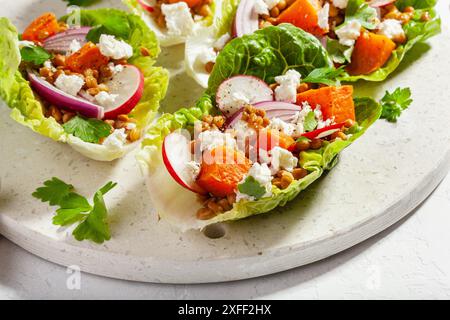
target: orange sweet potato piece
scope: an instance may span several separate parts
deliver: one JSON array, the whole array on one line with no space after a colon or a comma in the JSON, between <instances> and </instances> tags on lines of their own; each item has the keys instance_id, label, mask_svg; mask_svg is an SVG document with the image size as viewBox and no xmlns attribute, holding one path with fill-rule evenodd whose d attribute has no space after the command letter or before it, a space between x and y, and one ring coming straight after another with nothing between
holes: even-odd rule
<instances>
[{"instance_id":1,"label":"orange sweet potato piece","mask_svg":"<svg viewBox=\"0 0 450 320\"><path fill-rule=\"evenodd\" d=\"M236 150L220 146L204 153L200 173L197 180L197 184L203 189L217 197L223 197L235 193L238 183L243 179L244 175L248 172L252 165L250 160L246 158L244 154Z\"/></svg>"},{"instance_id":2,"label":"orange sweet potato piece","mask_svg":"<svg viewBox=\"0 0 450 320\"><path fill-rule=\"evenodd\" d=\"M304 102L308 102L313 109L320 104L324 119L328 119L333 117L336 123L344 122L349 119L355 120L355 110L353 98L353 86L349 85L337 87L332 86L309 90L298 94L297 97L297 104L301 105Z\"/></svg>"},{"instance_id":3,"label":"orange sweet potato piece","mask_svg":"<svg viewBox=\"0 0 450 320\"><path fill-rule=\"evenodd\" d=\"M45 13L36 19L27 27L22 35L22 39L24 40L36 42L41 42L53 35L59 32L60 27L58 21L56 17L53 13Z\"/></svg>"},{"instance_id":4,"label":"orange sweet potato piece","mask_svg":"<svg viewBox=\"0 0 450 320\"><path fill-rule=\"evenodd\" d=\"M381 67L387 62L396 46L394 42L384 35L380 35L369 32L363 32L357 40L351 58L351 63L347 66L347 70L350 75L358 75L369 74L375 71Z\"/></svg>"},{"instance_id":5,"label":"orange sweet potato piece","mask_svg":"<svg viewBox=\"0 0 450 320\"><path fill-rule=\"evenodd\" d=\"M103 55L100 50L96 45L91 42L87 42L79 51L77 51L67 58L66 63L67 67L73 72L79 73L83 73L87 69L95 69L97 70L101 67L108 64L109 58Z\"/></svg>"},{"instance_id":6,"label":"orange sweet potato piece","mask_svg":"<svg viewBox=\"0 0 450 320\"><path fill-rule=\"evenodd\" d=\"M285 134L276 130L264 129L259 132L258 139L258 149L262 149L268 151L272 150L274 147L278 146L284 149L289 149L295 145L295 141L292 137Z\"/></svg>"},{"instance_id":7,"label":"orange sweet potato piece","mask_svg":"<svg viewBox=\"0 0 450 320\"><path fill-rule=\"evenodd\" d=\"M324 30L318 26L318 12L321 8L319 0L297 0L285 10L281 12L277 19L277 23L290 23L312 34L320 36L325 34L329 30Z\"/></svg>"}]
</instances>

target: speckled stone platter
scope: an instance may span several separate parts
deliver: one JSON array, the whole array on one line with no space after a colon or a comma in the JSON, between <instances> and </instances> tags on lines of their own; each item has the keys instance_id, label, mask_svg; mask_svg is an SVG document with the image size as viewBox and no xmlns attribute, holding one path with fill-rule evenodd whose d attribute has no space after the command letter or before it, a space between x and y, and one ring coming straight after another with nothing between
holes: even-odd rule
<instances>
[{"instance_id":1,"label":"speckled stone platter","mask_svg":"<svg viewBox=\"0 0 450 320\"><path fill-rule=\"evenodd\" d=\"M79 265L83 271L115 278L139 281L175 283L193 283L227 281L254 277L286 270L319 260L355 245L388 227L409 213L428 196L446 174L450 165L450 58L450 38L446 29L443 34L433 39L430 43L417 46L399 71L384 83L358 83L359 95L370 94L380 98L385 89L393 89L398 86L410 86L413 92L414 103L395 125L380 120L358 141L343 153L338 166L286 207L267 214L224 226L219 230L210 230L209 237L214 232L224 236L214 240L199 232L179 233L163 221L157 220L133 153L114 163L100 163L86 159L65 145L56 143L38 135L12 121L4 104L0 102L0 233L36 255L62 265ZM85 242L81 243L70 238L71 230L59 228L51 224L52 210L32 197L31 193L45 180L54 175L77 186L80 193L91 194L108 180L119 181L119 186L107 196L112 234L112 240L100 246ZM163 105L163 111L172 111L181 106L188 106L202 92L182 71L183 47L177 47L163 53L159 62L172 70L173 76L168 96ZM8 0L1 3L0 16L9 16L21 29L38 13L51 10L63 15L65 7L62 1L48 0L33 1ZM442 14L447 17L447 4L441 3ZM116 7L120 1L111 1Z\"/></svg>"}]
</instances>

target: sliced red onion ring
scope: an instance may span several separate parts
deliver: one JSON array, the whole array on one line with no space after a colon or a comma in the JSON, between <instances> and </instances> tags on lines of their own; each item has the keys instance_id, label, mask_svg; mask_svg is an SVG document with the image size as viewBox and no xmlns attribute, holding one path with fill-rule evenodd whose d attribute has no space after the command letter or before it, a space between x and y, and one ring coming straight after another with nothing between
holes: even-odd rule
<instances>
[{"instance_id":1,"label":"sliced red onion ring","mask_svg":"<svg viewBox=\"0 0 450 320\"><path fill-rule=\"evenodd\" d=\"M233 36L236 37L241 37L241 36L254 33L255 31L259 29L259 23L258 14L254 11L255 1L253 0L242 0L239 4L234 21L233 26Z\"/></svg>"},{"instance_id":2,"label":"sliced red onion ring","mask_svg":"<svg viewBox=\"0 0 450 320\"><path fill-rule=\"evenodd\" d=\"M33 88L39 95L41 97L51 104L58 106L62 108L71 110L89 118L93 118L102 119L104 116L104 108L95 104L91 103L83 98L79 97L72 96L60 90L49 83L40 77L32 71L28 71L28 75L30 83Z\"/></svg>"},{"instance_id":3,"label":"sliced red onion ring","mask_svg":"<svg viewBox=\"0 0 450 320\"><path fill-rule=\"evenodd\" d=\"M75 40L79 41L81 46L82 46L87 42L86 37L91 29L90 27L84 27L80 28L74 28L58 34L47 39L43 44L44 48L49 51L64 52L68 51L72 42Z\"/></svg>"}]
</instances>

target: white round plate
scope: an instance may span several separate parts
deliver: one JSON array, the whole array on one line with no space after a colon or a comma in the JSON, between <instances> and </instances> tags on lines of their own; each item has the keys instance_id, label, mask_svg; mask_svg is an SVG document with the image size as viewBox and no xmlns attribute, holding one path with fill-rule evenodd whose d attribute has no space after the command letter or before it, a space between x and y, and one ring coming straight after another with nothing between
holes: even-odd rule
<instances>
[{"instance_id":1,"label":"white round plate","mask_svg":"<svg viewBox=\"0 0 450 320\"><path fill-rule=\"evenodd\" d=\"M408 86L412 89L414 102L395 124L380 120L358 141L344 152L337 167L288 205L273 212L224 226L225 237L213 240L198 232L179 233L163 221L157 221L133 153L114 163L100 163L83 158L69 147L49 140L12 121L4 104L0 104L0 233L36 255L62 265L76 265L86 272L122 279L151 282L184 283L218 282L248 278L278 272L313 262L348 248L376 234L405 216L431 193L448 171L450 163L450 83L449 79L450 69L450 38L445 31L430 42L431 46L423 44L417 46L399 71L384 83L358 83L358 92L380 96L387 89L392 90L399 86ZM59 228L51 224L54 209L32 198L31 193L45 181L54 176L75 185L81 194L91 195L109 179L120 183L106 198L110 213L112 240L102 245L75 241L70 235L70 230ZM11 18L21 29L40 12L54 10L61 15L64 11L63 1L45 0L35 1L9 0L1 3L0 14ZM163 105L163 111L173 111L175 107L188 106L202 92L183 72L175 72L167 99ZM183 49L179 47L162 54L161 62L173 69L182 65Z\"/></svg>"}]
</instances>

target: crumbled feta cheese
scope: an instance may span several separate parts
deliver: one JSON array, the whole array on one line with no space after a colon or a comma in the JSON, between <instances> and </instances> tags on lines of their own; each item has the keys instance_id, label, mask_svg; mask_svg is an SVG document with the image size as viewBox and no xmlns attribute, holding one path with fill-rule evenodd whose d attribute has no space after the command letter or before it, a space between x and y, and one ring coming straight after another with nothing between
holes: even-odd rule
<instances>
[{"instance_id":1,"label":"crumbled feta cheese","mask_svg":"<svg viewBox=\"0 0 450 320\"><path fill-rule=\"evenodd\" d=\"M353 46L355 42L358 38L360 36L361 26L360 22L357 20L352 20L340 28L336 28L335 32L339 39L339 43L346 46Z\"/></svg>"},{"instance_id":2,"label":"crumbled feta cheese","mask_svg":"<svg viewBox=\"0 0 450 320\"><path fill-rule=\"evenodd\" d=\"M120 129L116 129L103 141L103 145L109 148L114 149L119 149L123 148L123 147L127 141L127 135L124 128Z\"/></svg>"},{"instance_id":3,"label":"crumbled feta cheese","mask_svg":"<svg viewBox=\"0 0 450 320\"><path fill-rule=\"evenodd\" d=\"M161 8L162 12L165 17L166 24L169 35L180 36L192 34L191 33L194 26L194 21L191 14L190 10L186 3L181 1L176 3L170 4L162 4Z\"/></svg>"},{"instance_id":4,"label":"crumbled feta cheese","mask_svg":"<svg viewBox=\"0 0 450 320\"><path fill-rule=\"evenodd\" d=\"M201 165L195 161L191 161L187 163L185 169L186 172L189 177L192 177L192 180L195 181L199 174L201 169Z\"/></svg>"},{"instance_id":5,"label":"crumbled feta cheese","mask_svg":"<svg viewBox=\"0 0 450 320\"><path fill-rule=\"evenodd\" d=\"M213 47L217 50L222 50L225 46L231 39L231 35L228 33L226 33L220 37L214 42Z\"/></svg>"},{"instance_id":6,"label":"crumbled feta cheese","mask_svg":"<svg viewBox=\"0 0 450 320\"><path fill-rule=\"evenodd\" d=\"M313 111L318 124L316 129L320 129L328 126L334 123L333 119L323 120L323 116L320 105L316 105L315 109L312 109L308 102L302 102L302 109L294 115L291 122L294 126L293 136L298 136L302 135L305 131L304 130L304 122L307 115L312 111Z\"/></svg>"},{"instance_id":7,"label":"crumbled feta cheese","mask_svg":"<svg viewBox=\"0 0 450 320\"><path fill-rule=\"evenodd\" d=\"M279 147L275 147L270 151L271 157L271 168L272 174L276 174L278 172L282 169L286 170L287 171L292 172L295 167L297 166L298 162L298 160L292 153L285 149Z\"/></svg>"},{"instance_id":8,"label":"crumbled feta cheese","mask_svg":"<svg viewBox=\"0 0 450 320\"><path fill-rule=\"evenodd\" d=\"M76 39L74 39L70 44L69 49L68 55L69 53L69 55L74 53L78 51L82 48L81 45L81 43Z\"/></svg>"},{"instance_id":9,"label":"crumbled feta cheese","mask_svg":"<svg viewBox=\"0 0 450 320\"><path fill-rule=\"evenodd\" d=\"M33 47L35 46L34 42L25 40L22 40L18 42L18 45L21 50L24 47Z\"/></svg>"},{"instance_id":10,"label":"crumbled feta cheese","mask_svg":"<svg viewBox=\"0 0 450 320\"><path fill-rule=\"evenodd\" d=\"M255 162L249 171L247 175L244 176L242 180L239 184L244 183L246 179L250 176L254 178L260 185L260 186L265 188L266 193L261 197L270 197L272 194L272 186L271 182L273 178L270 170L266 163L260 164ZM237 190L236 198L236 202L239 202L241 200L246 200L251 201L255 200L254 197L248 195Z\"/></svg>"},{"instance_id":11,"label":"crumbled feta cheese","mask_svg":"<svg viewBox=\"0 0 450 320\"><path fill-rule=\"evenodd\" d=\"M231 115L238 111L244 106L248 104L250 104L251 99L252 98L245 95L241 92L230 92L230 101L227 103L226 107L226 111Z\"/></svg>"},{"instance_id":12,"label":"crumbled feta cheese","mask_svg":"<svg viewBox=\"0 0 450 320\"><path fill-rule=\"evenodd\" d=\"M404 38L405 34L404 30L403 30L401 21L394 19L386 19L378 25L377 29L378 29L377 33L385 36L391 39L395 39Z\"/></svg>"},{"instance_id":13,"label":"crumbled feta cheese","mask_svg":"<svg viewBox=\"0 0 450 320\"><path fill-rule=\"evenodd\" d=\"M123 59L127 59L133 57L133 49L130 45L125 42L121 40L117 40L114 36L111 35L101 34L98 46L100 50L103 55L111 58L116 60Z\"/></svg>"},{"instance_id":14,"label":"crumbled feta cheese","mask_svg":"<svg viewBox=\"0 0 450 320\"><path fill-rule=\"evenodd\" d=\"M321 110L321 106L320 105L316 105L316 107L314 110L315 117L318 123L317 128L317 129L321 129L326 127L329 126L334 123L334 116L332 119L328 119L324 120L323 118L323 114Z\"/></svg>"},{"instance_id":15,"label":"crumbled feta cheese","mask_svg":"<svg viewBox=\"0 0 450 320\"><path fill-rule=\"evenodd\" d=\"M275 89L275 99L278 101L282 101L292 103L296 101L297 93L297 88L300 83L301 75L296 70L290 69L284 75L275 77L275 81L280 85Z\"/></svg>"},{"instance_id":16,"label":"crumbled feta cheese","mask_svg":"<svg viewBox=\"0 0 450 320\"><path fill-rule=\"evenodd\" d=\"M73 96L77 96L77 95L85 84L85 82L81 77L74 75L66 75L63 73L56 79L55 84L55 86L59 89L68 94Z\"/></svg>"},{"instance_id":17,"label":"crumbled feta cheese","mask_svg":"<svg viewBox=\"0 0 450 320\"><path fill-rule=\"evenodd\" d=\"M56 72L57 70L54 66L50 60L46 60L48 61L45 61L43 65L44 67L49 69L53 72Z\"/></svg>"},{"instance_id":18,"label":"crumbled feta cheese","mask_svg":"<svg viewBox=\"0 0 450 320\"><path fill-rule=\"evenodd\" d=\"M115 76L116 75L124 70L124 66L120 64L116 65L115 66L112 62L108 64L108 66L111 71L113 76Z\"/></svg>"},{"instance_id":19,"label":"crumbled feta cheese","mask_svg":"<svg viewBox=\"0 0 450 320\"><path fill-rule=\"evenodd\" d=\"M259 15L269 15L269 8L265 1L263 0L255 0L254 9L253 7L254 12L258 14Z\"/></svg>"},{"instance_id":20,"label":"crumbled feta cheese","mask_svg":"<svg viewBox=\"0 0 450 320\"><path fill-rule=\"evenodd\" d=\"M283 133L290 136L292 135L295 129L295 127L293 124L289 123L286 122L281 119L277 118L272 118L268 127L269 129L273 129Z\"/></svg>"},{"instance_id":21,"label":"crumbled feta cheese","mask_svg":"<svg viewBox=\"0 0 450 320\"><path fill-rule=\"evenodd\" d=\"M118 96L117 94L109 94L108 92L102 91L95 96L95 100L100 106L107 107L113 107Z\"/></svg>"},{"instance_id":22,"label":"crumbled feta cheese","mask_svg":"<svg viewBox=\"0 0 450 320\"><path fill-rule=\"evenodd\" d=\"M236 148L236 141L231 134L222 132L218 130L211 130L209 131L205 131L199 134L198 139L200 143L200 151L202 152L206 150L211 150L219 146L225 146L232 149Z\"/></svg>"},{"instance_id":23,"label":"crumbled feta cheese","mask_svg":"<svg viewBox=\"0 0 450 320\"><path fill-rule=\"evenodd\" d=\"M345 9L347 7L348 3L349 0L332 0L333 5L338 8L341 9Z\"/></svg>"},{"instance_id":24,"label":"crumbled feta cheese","mask_svg":"<svg viewBox=\"0 0 450 320\"><path fill-rule=\"evenodd\" d=\"M210 62L216 63L217 54L216 51L212 48L208 48L206 49L201 51L197 58L201 64L205 65Z\"/></svg>"},{"instance_id":25,"label":"crumbled feta cheese","mask_svg":"<svg viewBox=\"0 0 450 320\"><path fill-rule=\"evenodd\" d=\"M321 29L325 30L329 30L329 11L330 7L329 3L326 3L318 12L318 25Z\"/></svg>"},{"instance_id":26,"label":"crumbled feta cheese","mask_svg":"<svg viewBox=\"0 0 450 320\"><path fill-rule=\"evenodd\" d=\"M258 158L259 163L271 164L271 157L268 151L260 148L258 151Z\"/></svg>"}]
</instances>

